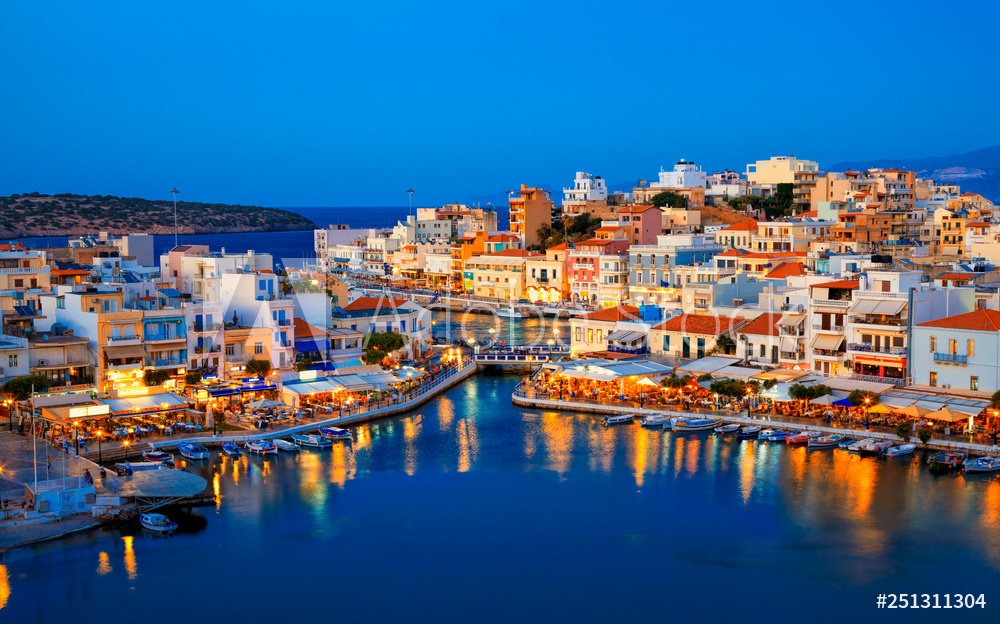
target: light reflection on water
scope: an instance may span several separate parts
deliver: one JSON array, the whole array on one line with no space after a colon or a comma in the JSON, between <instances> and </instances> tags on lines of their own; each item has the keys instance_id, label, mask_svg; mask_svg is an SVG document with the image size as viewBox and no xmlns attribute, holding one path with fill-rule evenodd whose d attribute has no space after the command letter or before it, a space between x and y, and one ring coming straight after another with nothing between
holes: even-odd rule
<instances>
[{"instance_id":1,"label":"light reflection on water","mask_svg":"<svg viewBox=\"0 0 1000 624\"><path fill-rule=\"evenodd\" d=\"M138 612L165 589L185 597L204 619L226 619L230 602L202 599L208 582L217 595L243 596L249 580L258 580L268 596L319 596L334 590L360 596L392 569L394 601L350 601L337 607L347 621L405 621L433 611L443 621L457 620L477 606L497 604L482 619L507 622L518 614L497 596L513 591L539 618L603 621L623 615L663 616L663 596L632 596L625 607L611 592L594 592L596 579L627 575L691 598L671 605L673 615L689 615L694 604L713 620L740 616L740 601L715 601L702 587L769 586L788 596L772 613L792 613L836 586L840 603L868 609L872 591L905 585L910 591L944 591L935 572L942 566L962 569L963 592L993 586L1000 580L1000 478L932 477L917 458L887 461L863 458L838 450L817 450L696 433L678 435L634 425L603 427L597 415L519 409L509 404L515 376L480 375L406 416L358 425L352 443L265 458L216 456L190 468L209 477L216 501L193 512L206 526L186 531L180 511L167 510L182 528L171 538L106 530L5 554L0 567L0 607L40 622L99 621L57 601L38 600L47 595L111 596L117 608ZM279 616L283 602L264 600L257 608L261 619ZM457 599L443 604L433 598L444 586ZM811 614L812 621L834 621L836 612Z\"/></svg>"}]
</instances>

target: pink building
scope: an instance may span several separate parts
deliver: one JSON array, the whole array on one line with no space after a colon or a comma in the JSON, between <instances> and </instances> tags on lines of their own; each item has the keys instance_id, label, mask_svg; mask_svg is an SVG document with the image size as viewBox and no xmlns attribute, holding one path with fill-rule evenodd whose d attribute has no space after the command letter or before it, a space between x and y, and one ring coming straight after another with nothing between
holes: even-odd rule
<instances>
[{"instance_id":1,"label":"pink building","mask_svg":"<svg viewBox=\"0 0 1000 624\"><path fill-rule=\"evenodd\" d=\"M656 245L658 236L662 233L663 225L663 215L660 209L651 205L636 205L624 208L618 212L618 219L630 227L629 238L631 245Z\"/></svg>"},{"instance_id":2,"label":"pink building","mask_svg":"<svg viewBox=\"0 0 1000 624\"><path fill-rule=\"evenodd\" d=\"M629 241L624 239L602 239L594 238L577 244L567 252L567 273L570 284L570 295L573 300L589 303L612 303L623 298L624 292L627 285Z\"/></svg>"}]
</instances>

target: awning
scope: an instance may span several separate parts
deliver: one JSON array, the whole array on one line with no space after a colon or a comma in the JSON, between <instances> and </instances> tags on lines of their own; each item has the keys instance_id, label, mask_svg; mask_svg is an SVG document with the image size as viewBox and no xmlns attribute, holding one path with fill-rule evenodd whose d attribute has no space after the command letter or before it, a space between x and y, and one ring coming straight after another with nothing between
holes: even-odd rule
<instances>
[{"instance_id":1,"label":"awning","mask_svg":"<svg viewBox=\"0 0 1000 624\"><path fill-rule=\"evenodd\" d=\"M644 332L619 330L607 336L608 341L617 341L625 343L632 343L639 339L645 338L646 334Z\"/></svg>"},{"instance_id":2,"label":"awning","mask_svg":"<svg viewBox=\"0 0 1000 624\"><path fill-rule=\"evenodd\" d=\"M120 415L143 413L152 413L164 411L174 411L187 408L187 401L171 393L161 393L152 395L104 400L100 402L107 405L113 414Z\"/></svg>"},{"instance_id":3,"label":"awning","mask_svg":"<svg viewBox=\"0 0 1000 624\"><path fill-rule=\"evenodd\" d=\"M627 330L618 330L607 335L607 340L621 340L623 337L633 333Z\"/></svg>"},{"instance_id":4,"label":"awning","mask_svg":"<svg viewBox=\"0 0 1000 624\"><path fill-rule=\"evenodd\" d=\"M728 366L711 373L713 377L733 379L749 380L762 371L759 369L737 366Z\"/></svg>"},{"instance_id":5,"label":"awning","mask_svg":"<svg viewBox=\"0 0 1000 624\"><path fill-rule=\"evenodd\" d=\"M217 389L209 389L208 392L210 396L217 398L219 397L232 396L240 394L240 390L236 388L221 388Z\"/></svg>"},{"instance_id":6,"label":"awning","mask_svg":"<svg viewBox=\"0 0 1000 624\"><path fill-rule=\"evenodd\" d=\"M740 361L738 358L716 356L704 357L706 358L697 359L677 369L677 373L699 374L710 373L734 364Z\"/></svg>"},{"instance_id":7,"label":"awning","mask_svg":"<svg viewBox=\"0 0 1000 624\"><path fill-rule=\"evenodd\" d=\"M832 389L841 390L847 392L858 390L868 391L880 394L896 388L893 384L887 383L863 381L855 379L835 377L831 377L821 383Z\"/></svg>"},{"instance_id":8,"label":"awning","mask_svg":"<svg viewBox=\"0 0 1000 624\"><path fill-rule=\"evenodd\" d=\"M900 313L907 303L903 300L897 299L887 300L879 301L873 313L883 315L895 315Z\"/></svg>"},{"instance_id":9,"label":"awning","mask_svg":"<svg viewBox=\"0 0 1000 624\"><path fill-rule=\"evenodd\" d=\"M104 349L107 356L112 359L140 358L144 358L146 354L143 345L130 345L128 346L105 346Z\"/></svg>"},{"instance_id":10,"label":"awning","mask_svg":"<svg viewBox=\"0 0 1000 624\"><path fill-rule=\"evenodd\" d=\"M321 346L315 339L305 339L301 340L297 339L294 342L295 348L300 352L322 352L326 351L325 346Z\"/></svg>"},{"instance_id":11,"label":"awning","mask_svg":"<svg viewBox=\"0 0 1000 624\"><path fill-rule=\"evenodd\" d=\"M789 314L779 320L779 325L786 326L796 326L800 324L803 320L805 315L803 314Z\"/></svg>"},{"instance_id":12,"label":"awning","mask_svg":"<svg viewBox=\"0 0 1000 624\"><path fill-rule=\"evenodd\" d=\"M780 350L784 352L794 352L798 351L798 345L796 340L792 338L786 337L780 337Z\"/></svg>"},{"instance_id":13,"label":"awning","mask_svg":"<svg viewBox=\"0 0 1000 624\"><path fill-rule=\"evenodd\" d=\"M879 300L867 299L861 299L854 302L854 303L848 310L853 313L864 314L873 313L875 309L880 302Z\"/></svg>"},{"instance_id":14,"label":"awning","mask_svg":"<svg viewBox=\"0 0 1000 624\"><path fill-rule=\"evenodd\" d=\"M812 342L812 348L831 350L838 350L845 339L845 336L837 335L821 334Z\"/></svg>"},{"instance_id":15,"label":"awning","mask_svg":"<svg viewBox=\"0 0 1000 624\"><path fill-rule=\"evenodd\" d=\"M807 375L807 371L801 371L783 368L780 368L761 372L753 376L754 379L763 380L768 380L773 379L779 381L791 381L799 379Z\"/></svg>"},{"instance_id":16,"label":"awning","mask_svg":"<svg viewBox=\"0 0 1000 624\"><path fill-rule=\"evenodd\" d=\"M167 297L174 298L178 298L183 296L181 292L176 289L172 288L163 288L159 290L160 295Z\"/></svg>"}]
</instances>

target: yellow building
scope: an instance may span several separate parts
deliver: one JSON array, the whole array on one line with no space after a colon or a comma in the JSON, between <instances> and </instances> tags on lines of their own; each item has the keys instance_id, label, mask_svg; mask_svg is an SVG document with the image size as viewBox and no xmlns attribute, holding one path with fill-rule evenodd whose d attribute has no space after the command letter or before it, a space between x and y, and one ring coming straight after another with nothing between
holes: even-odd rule
<instances>
[{"instance_id":1,"label":"yellow building","mask_svg":"<svg viewBox=\"0 0 1000 624\"><path fill-rule=\"evenodd\" d=\"M941 223L941 235L939 247L939 251L940 255L963 255L965 249L966 229L967 219L959 217L945 217Z\"/></svg>"},{"instance_id":2,"label":"yellow building","mask_svg":"<svg viewBox=\"0 0 1000 624\"><path fill-rule=\"evenodd\" d=\"M526 281L525 266L528 260L546 258L540 254L523 250L507 250L495 253L479 255L465 262L465 271L471 282L471 290L476 296L491 297L515 302L525 297Z\"/></svg>"}]
</instances>

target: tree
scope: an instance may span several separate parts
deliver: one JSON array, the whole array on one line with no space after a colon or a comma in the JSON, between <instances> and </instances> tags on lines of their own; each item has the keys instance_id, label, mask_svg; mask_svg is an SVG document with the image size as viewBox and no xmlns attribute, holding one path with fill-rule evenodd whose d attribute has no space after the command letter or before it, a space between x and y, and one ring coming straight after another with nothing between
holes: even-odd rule
<instances>
[{"instance_id":1,"label":"tree","mask_svg":"<svg viewBox=\"0 0 1000 624\"><path fill-rule=\"evenodd\" d=\"M402 348L407 344L408 340L407 336L393 332L372 332L365 336L363 343L365 351L362 359L367 364L375 364L380 362L386 358L389 354Z\"/></svg>"},{"instance_id":2,"label":"tree","mask_svg":"<svg viewBox=\"0 0 1000 624\"><path fill-rule=\"evenodd\" d=\"M198 371L188 371L185 376L185 384L190 385L196 385L200 383L202 379L202 374Z\"/></svg>"},{"instance_id":3,"label":"tree","mask_svg":"<svg viewBox=\"0 0 1000 624\"><path fill-rule=\"evenodd\" d=\"M822 384L811 386L796 383L789 387L788 396L797 400L812 400L832 393L830 388Z\"/></svg>"},{"instance_id":4,"label":"tree","mask_svg":"<svg viewBox=\"0 0 1000 624\"><path fill-rule=\"evenodd\" d=\"M710 373L705 373L697 377L697 381L701 382L706 381L712 381L713 379Z\"/></svg>"},{"instance_id":5,"label":"tree","mask_svg":"<svg viewBox=\"0 0 1000 624\"><path fill-rule=\"evenodd\" d=\"M271 369L271 364L268 360L252 358L253 359L248 360L245 366L245 371L251 376L259 377L267 375Z\"/></svg>"},{"instance_id":6,"label":"tree","mask_svg":"<svg viewBox=\"0 0 1000 624\"><path fill-rule=\"evenodd\" d=\"M906 421L902 421L897 424L894 429L894 434L898 437L905 443L909 441L910 437L910 433L911 427L910 423Z\"/></svg>"},{"instance_id":7,"label":"tree","mask_svg":"<svg viewBox=\"0 0 1000 624\"><path fill-rule=\"evenodd\" d=\"M991 400L992 406L995 408L1000 408L1000 390L999 390L993 394Z\"/></svg>"},{"instance_id":8,"label":"tree","mask_svg":"<svg viewBox=\"0 0 1000 624\"><path fill-rule=\"evenodd\" d=\"M36 374L11 379L4 383L2 387L2 393L8 395L17 400L22 401L30 398L33 384L35 393L45 392L52 386L52 380L44 375Z\"/></svg>"},{"instance_id":9,"label":"tree","mask_svg":"<svg viewBox=\"0 0 1000 624\"><path fill-rule=\"evenodd\" d=\"M917 431L917 435L922 444L927 444L932 436L932 431L924 426Z\"/></svg>"},{"instance_id":10,"label":"tree","mask_svg":"<svg viewBox=\"0 0 1000 624\"><path fill-rule=\"evenodd\" d=\"M143 379L144 385L147 387L151 387L160 386L170 378L170 372L167 370L153 370L145 372Z\"/></svg>"},{"instance_id":11,"label":"tree","mask_svg":"<svg viewBox=\"0 0 1000 624\"><path fill-rule=\"evenodd\" d=\"M660 208L664 207L677 208L684 208L687 204L687 199L681 195L670 191L665 191L651 196L651 202L653 206Z\"/></svg>"},{"instance_id":12,"label":"tree","mask_svg":"<svg viewBox=\"0 0 1000 624\"><path fill-rule=\"evenodd\" d=\"M723 353L728 354L735 349L735 342L730 336L724 335L720 335L716 340L716 347L722 350Z\"/></svg>"},{"instance_id":13,"label":"tree","mask_svg":"<svg viewBox=\"0 0 1000 624\"><path fill-rule=\"evenodd\" d=\"M865 399L868 399L867 406L874 406L880 402L880 396L875 392L864 390L853 390L847 397L852 404L856 406L861 405L865 405L866 403Z\"/></svg>"},{"instance_id":14,"label":"tree","mask_svg":"<svg viewBox=\"0 0 1000 624\"><path fill-rule=\"evenodd\" d=\"M296 371L304 371L308 369L312 364L312 359L307 356L301 359L296 363L295 367Z\"/></svg>"},{"instance_id":15,"label":"tree","mask_svg":"<svg viewBox=\"0 0 1000 624\"><path fill-rule=\"evenodd\" d=\"M756 389L756 383L749 383L736 379L714 380L710 385L709 390L720 395L738 398L743 398L747 393L748 389Z\"/></svg>"}]
</instances>

